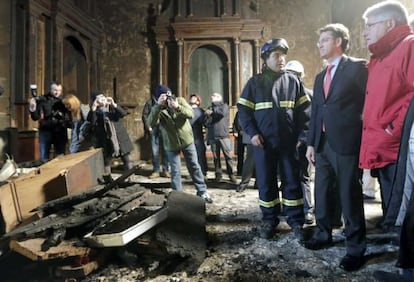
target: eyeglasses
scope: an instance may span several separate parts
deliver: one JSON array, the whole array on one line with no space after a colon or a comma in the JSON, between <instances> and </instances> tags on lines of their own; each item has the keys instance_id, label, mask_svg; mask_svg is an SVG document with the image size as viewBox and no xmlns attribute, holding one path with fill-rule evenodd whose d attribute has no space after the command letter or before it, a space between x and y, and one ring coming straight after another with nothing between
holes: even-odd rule
<instances>
[{"instance_id":1,"label":"eyeglasses","mask_svg":"<svg viewBox=\"0 0 414 282\"><path fill-rule=\"evenodd\" d=\"M323 45L324 44L328 42L329 41L335 39L332 37L326 37L321 39L317 42L317 46Z\"/></svg>"},{"instance_id":2,"label":"eyeglasses","mask_svg":"<svg viewBox=\"0 0 414 282\"><path fill-rule=\"evenodd\" d=\"M370 23L366 23L365 25L365 29L369 29L374 26L378 24L389 20L381 20L376 22Z\"/></svg>"}]
</instances>

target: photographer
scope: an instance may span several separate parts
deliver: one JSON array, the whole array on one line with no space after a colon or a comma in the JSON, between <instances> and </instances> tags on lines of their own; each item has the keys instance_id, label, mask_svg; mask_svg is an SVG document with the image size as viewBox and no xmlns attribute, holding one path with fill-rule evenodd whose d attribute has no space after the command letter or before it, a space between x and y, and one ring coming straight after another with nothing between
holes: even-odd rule
<instances>
[{"instance_id":1,"label":"photographer","mask_svg":"<svg viewBox=\"0 0 414 282\"><path fill-rule=\"evenodd\" d=\"M211 98L211 105L205 112L205 118L204 123L207 129L207 144L211 146L211 150L213 154L215 173L215 180L219 183L222 179L222 167L220 155L220 152L223 152L226 165L226 170L228 174L229 178L232 183L237 183L237 180L234 174L232 157L229 134L229 107L227 103L224 103L222 95L218 93L212 93Z\"/></svg>"},{"instance_id":2,"label":"photographer","mask_svg":"<svg viewBox=\"0 0 414 282\"><path fill-rule=\"evenodd\" d=\"M103 152L105 173L102 180L106 183L112 181L111 174L111 166L113 158L121 157L125 170L131 169L133 164L130 158L130 153L133 149L133 146L127 131L121 119L126 116L127 112L115 102L113 98L104 96L103 91L95 91L91 93L91 100L92 104L87 119L91 126L96 148L102 148Z\"/></svg>"},{"instance_id":3,"label":"photographer","mask_svg":"<svg viewBox=\"0 0 414 282\"><path fill-rule=\"evenodd\" d=\"M154 96L157 100L157 104L152 107L148 120L151 128L159 124L163 138L165 147L171 168L171 185L174 190L182 191L181 172L181 162L180 151L184 154L185 161L191 177L197 191L197 195L201 197L206 203L212 203L212 200L207 192L207 188L201 168L198 162L197 152L194 143L194 139L192 129L190 122L194 115L193 110L183 97L176 98L171 92L169 88L163 85L158 85Z\"/></svg>"},{"instance_id":4,"label":"photographer","mask_svg":"<svg viewBox=\"0 0 414 282\"><path fill-rule=\"evenodd\" d=\"M37 96L36 89L32 88L32 97L29 102L29 110L32 120L39 122L39 133L40 159L43 161L50 159L50 151L53 144L54 156L65 154L66 144L68 139L67 134L67 128L71 126L68 111L62 102L62 85L57 82L52 82L50 86L50 91L42 96Z\"/></svg>"}]
</instances>

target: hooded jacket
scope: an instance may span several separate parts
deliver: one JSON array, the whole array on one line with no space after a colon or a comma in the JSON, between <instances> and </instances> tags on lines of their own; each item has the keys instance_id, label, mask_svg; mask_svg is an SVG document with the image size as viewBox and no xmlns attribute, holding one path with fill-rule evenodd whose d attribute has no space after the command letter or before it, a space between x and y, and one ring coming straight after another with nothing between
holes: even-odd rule
<instances>
[{"instance_id":1,"label":"hooded jacket","mask_svg":"<svg viewBox=\"0 0 414 282\"><path fill-rule=\"evenodd\" d=\"M360 167L369 169L380 168L392 163L396 163L401 134L403 123L410 101L414 95L414 37L413 33L408 25L400 25L391 30L375 43L370 45L369 49L372 54L368 67L368 77L365 102L363 114L363 129L360 154Z\"/></svg>"}]
</instances>

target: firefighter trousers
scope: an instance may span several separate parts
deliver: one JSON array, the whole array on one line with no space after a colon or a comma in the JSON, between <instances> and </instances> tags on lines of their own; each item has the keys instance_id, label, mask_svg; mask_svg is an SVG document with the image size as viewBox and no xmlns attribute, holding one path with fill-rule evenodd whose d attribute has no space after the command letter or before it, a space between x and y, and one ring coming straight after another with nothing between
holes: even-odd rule
<instances>
[{"instance_id":1,"label":"firefighter trousers","mask_svg":"<svg viewBox=\"0 0 414 282\"><path fill-rule=\"evenodd\" d=\"M291 227L304 225L304 213L303 209L304 201L300 181L299 164L295 147L288 149L279 150L278 148L270 148L254 146L254 155L256 166L256 175L259 192L259 205L262 212L262 221L279 224L279 216L282 208L287 218L287 222ZM280 176L280 190L278 184L278 173ZM282 199L279 196L279 190L281 191Z\"/></svg>"}]
</instances>

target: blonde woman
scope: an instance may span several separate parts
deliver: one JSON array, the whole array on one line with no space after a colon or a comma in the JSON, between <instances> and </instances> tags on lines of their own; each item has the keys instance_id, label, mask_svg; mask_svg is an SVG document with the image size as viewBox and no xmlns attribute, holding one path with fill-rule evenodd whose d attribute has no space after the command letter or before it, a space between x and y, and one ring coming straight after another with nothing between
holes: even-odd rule
<instances>
[{"instance_id":1,"label":"blonde woman","mask_svg":"<svg viewBox=\"0 0 414 282\"><path fill-rule=\"evenodd\" d=\"M64 95L63 103L68 110L70 111L72 120L72 130L71 141L69 149L70 153L74 153L86 150L92 147L91 136L91 125L89 121L87 121L87 117L90 109L88 105L82 104L80 100L76 96L72 94Z\"/></svg>"}]
</instances>

